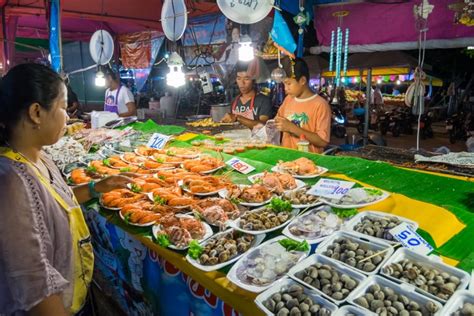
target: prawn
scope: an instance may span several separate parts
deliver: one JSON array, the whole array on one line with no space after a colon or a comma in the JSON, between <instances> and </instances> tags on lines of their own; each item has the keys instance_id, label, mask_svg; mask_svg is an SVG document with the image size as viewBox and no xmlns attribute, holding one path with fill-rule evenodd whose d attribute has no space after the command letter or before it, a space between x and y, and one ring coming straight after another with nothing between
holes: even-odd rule
<instances>
[{"instance_id":1,"label":"prawn","mask_svg":"<svg viewBox=\"0 0 474 316\"><path fill-rule=\"evenodd\" d=\"M74 182L76 184L80 184L87 183L91 181L92 181L92 177L88 176L85 169L81 168L80 168L72 171L70 177L73 183Z\"/></svg>"}]
</instances>

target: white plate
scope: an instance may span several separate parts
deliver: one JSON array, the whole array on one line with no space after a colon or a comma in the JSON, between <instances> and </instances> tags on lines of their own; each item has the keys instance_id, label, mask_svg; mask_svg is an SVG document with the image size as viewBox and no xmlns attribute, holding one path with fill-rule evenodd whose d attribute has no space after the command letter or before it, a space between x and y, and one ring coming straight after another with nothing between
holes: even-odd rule
<instances>
[{"instance_id":1,"label":"white plate","mask_svg":"<svg viewBox=\"0 0 474 316\"><path fill-rule=\"evenodd\" d=\"M366 276L354 270L350 269L345 266L334 260L318 254L313 254L304 260L300 262L293 267L289 270L288 275L291 278L316 292L320 295L333 302L338 305L342 304L346 301L349 296L351 292L355 291L361 284L366 277ZM309 267L315 265L317 262L323 265L327 265L331 267L341 275L345 274L354 279L358 283L356 287L350 291L347 297L341 300L337 300L328 295L309 284L300 279L296 275L297 273L304 270Z\"/></svg>"},{"instance_id":2,"label":"white plate","mask_svg":"<svg viewBox=\"0 0 474 316\"><path fill-rule=\"evenodd\" d=\"M125 159L123 153L121 156L120 154L120 159L126 163L137 166L141 165L144 162L138 163L134 163L129 161ZM146 161L145 157L139 156L145 159Z\"/></svg>"},{"instance_id":3,"label":"white plate","mask_svg":"<svg viewBox=\"0 0 474 316\"><path fill-rule=\"evenodd\" d=\"M146 156L139 153L137 148L135 148L134 151L134 153L138 156L146 158L150 157L151 156Z\"/></svg>"},{"instance_id":4,"label":"white plate","mask_svg":"<svg viewBox=\"0 0 474 316\"><path fill-rule=\"evenodd\" d=\"M143 224L139 224L128 222L128 223L126 222L124 217L120 211L119 214L119 215L122 220L128 225L139 227L148 227L153 225L157 222L155 221L154 221L147 223Z\"/></svg>"},{"instance_id":5,"label":"white plate","mask_svg":"<svg viewBox=\"0 0 474 316\"><path fill-rule=\"evenodd\" d=\"M189 263L195 267L203 271L208 272L218 270L233 263L237 261L246 253L261 244L261 242L265 239L266 235L262 233L261 235L255 236L251 246L246 252L239 254L233 258L225 262L219 264L213 265L202 265L196 260L187 255L186 258ZM234 229L229 229L225 231L217 234L205 241L200 244L204 247L210 241L222 235L230 234Z\"/></svg>"},{"instance_id":6,"label":"white plate","mask_svg":"<svg viewBox=\"0 0 474 316\"><path fill-rule=\"evenodd\" d=\"M240 227L240 222L241 218L237 218L236 220L230 221L227 222L227 225L237 230L245 233L254 235L265 234L274 231L278 230L286 226L290 221L296 217L299 211L298 209L293 209L290 217L287 221L280 225L269 229L257 231L247 230ZM258 212L265 209L265 207L261 207L261 208L256 209L246 212L255 213L253 212Z\"/></svg>"},{"instance_id":7,"label":"white plate","mask_svg":"<svg viewBox=\"0 0 474 316\"><path fill-rule=\"evenodd\" d=\"M328 169L323 167L317 166L319 172L311 175L291 175L297 179L312 179L320 176L329 171L328 170ZM277 166L272 167L271 171L276 172L285 173L289 173L284 170L280 169L277 164Z\"/></svg>"},{"instance_id":8,"label":"white plate","mask_svg":"<svg viewBox=\"0 0 474 316\"><path fill-rule=\"evenodd\" d=\"M406 218L388 213L381 212L375 211L363 211L360 212L344 224L344 230L352 231L358 233L354 229L355 226L362 221L363 218L366 217L376 218L380 219L393 217L399 219L402 223L404 222L408 224L414 228L414 230L417 230L419 226L417 222L410 220ZM370 237L385 241L391 244L398 243L397 239L393 241L380 238L373 236L368 236Z\"/></svg>"},{"instance_id":9,"label":"white plate","mask_svg":"<svg viewBox=\"0 0 474 316\"><path fill-rule=\"evenodd\" d=\"M320 198L323 203L331 206L337 208L345 209L360 208L372 205L381 202L389 197L391 195L387 192L382 190L382 196L377 200L371 202L358 204L353 204L343 205L328 201L328 199L321 197Z\"/></svg>"},{"instance_id":10,"label":"white plate","mask_svg":"<svg viewBox=\"0 0 474 316\"><path fill-rule=\"evenodd\" d=\"M328 206L322 206L304 213L299 215L292 219L288 225L286 226L282 232L283 234L284 235L290 238L298 241L301 242L305 240L310 244L317 244L324 240L328 235L323 236L312 239L308 238L304 238L303 236L297 236L293 235L290 230L290 226L300 218L303 218L313 213L316 213L321 211L325 211L331 213L331 208ZM340 230L340 228L343 224L338 228L336 228L333 232Z\"/></svg>"},{"instance_id":11,"label":"white plate","mask_svg":"<svg viewBox=\"0 0 474 316\"><path fill-rule=\"evenodd\" d=\"M199 174L204 175L211 174L217 171L226 167L226 165L222 165L224 166L221 166L211 170L200 172L199 173ZM183 164L181 164L181 168L182 168L187 171L189 172L193 172L185 168Z\"/></svg>"},{"instance_id":12,"label":"white plate","mask_svg":"<svg viewBox=\"0 0 474 316\"><path fill-rule=\"evenodd\" d=\"M243 262L245 262L246 258L254 252L267 245L274 243L278 243L279 240L286 239L286 237L282 236L278 236L263 243L257 247L245 253L230 270L227 275L228 280L235 284L241 288L251 292L258 293L263 291L268 288L270 288L274 283L280 279L285 277L285 274L281 275L279 279L276 280L272 283L268 285L264 286L260 286L244 283L240 281L236 274L238 269ZM299 259L300 261L307 257L310 251L304 253L300 252L302 255Z\"/></svg>"},{"instance_id":13,"label":"white plate","mask_svg":"<svg viewBox=\"0 0 474 316\"><path fill-rule=\"evenodd\" d=\"M268 316L274 316L275 314L271 312L265 307L263 303L272 296L276 293L280 293L281 289L290 287L291 285L298 284L297 282L289 278L283 278L276 282L268 289L262 293L257 296L255 300L256 305ZM304 293L310 297L314 302L326 308L330 311L331 315L335 315L337 310L337 306L319 295L315 292L307 288L303 287Z\"/></svg>"},{"instance_id":14,"label":"white plate","mask_svg":"<svg viewBox=\"0 0 474 316\"><path fill-rule=\"evenodd\" d=\"M296 186L297 184L296 188L290 189L285 190L285 191L289 191L296 190L300 189L306 186L306 185L303 181L296 179L295 178ZM251 183L255 183L257 179L259 179L264 173L262 172L248 177L248 179Z\"/></svg>"},{"instance_id":15,"label":"white plate","mask_svg":"<svg viewBox=\"0 0 474 316\"><path fill-rule=\"evenodd\" d=\"M119 211L122 209L119 207L115 207L117 208L105 206L102 200L102 194L99 199L99 204L102 208L113 211Z\"/></svg>"},{"instance_id":16,"label":"white plate","mask_svg":"<svg viewBox=\"0 0 474 316\"><path fill-rule=\"evenodd\" d=\"M213 231L211 227L206 223L202 221L201 222L205 231L204 237L198 240L196 240L200 243L211 237L213 235ZM152 229L153 235L156 239L158 235L158 233L162 231L161 226L162 225L154 225ZM176 250L184 250L189 248L189 246L183 247L181 248L176 246L172 244L171 243L168 247L168 248ZM180 217L196 218L194 216L183 214L178 214L175 216Z\"/></svg>"},{"instance_id":17,"label":"white plate","mask_svg":"<svg viewBox=\"0 0 474 316\"><path fill-rule=\"evenodd\" d=\"M191 194L196 196L205 197L212 196L217 194L224 189L221 189L213 192L203 193L194 193L190 190L187 187L183 186L182 189L184 191Z\"/></svg>"},{"instance_id":18,"label":"white plate","mask_svg":"<svg viewBox=\"0 0 474 316\"><path fill-rule=\"evenodd\" d=\"M243 206L252 207L259 207L267 204L270 203L271 199L274 197L272 196L267 200L263 202L259 203L242 202L238 203ZM228 190L226 189L224 189L219 191L219 196L223 198L228 198ZM247 187L249 186L243 185L239 186L242 187Z\"/></svg>"},{"instance_id":19,"label":"white plate","mask_svg":"<svg viewBox=\"0 0 474 316\"><path fill-rule=\"evenodd\" d=\"M173 206L174 209L182 210L183 209L191 208L191 205L187 206ZM155 202L154 197L152 192L147 192L149 193L145 193L152 202Z\"/></svg>"}]
</instances>

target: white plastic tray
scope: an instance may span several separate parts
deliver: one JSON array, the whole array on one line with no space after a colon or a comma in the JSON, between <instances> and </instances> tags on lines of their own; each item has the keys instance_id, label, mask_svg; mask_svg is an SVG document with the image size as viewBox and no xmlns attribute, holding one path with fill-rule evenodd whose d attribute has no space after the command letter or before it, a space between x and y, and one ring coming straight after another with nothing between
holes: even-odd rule
<instances>
[{"instance_id":1,"label":"white plastic tray","mask_svg":"<svg viewBox=\"0 0 474 316\"><path fill-rule=\"evenodd\" d=\"M339 231L331 235L324 240L317 248L316 253L324 256L323 252L324 253L328 247L336 240L340 238L346 238L354 242L356 242L373 251L378 252L385 249L391 248L383 253L385 254L384 258L378 266L372 272L368 272L360 270L345 263L341 261L337 261L349 268L357 271L366 275L372 275L376 274L388 259L390 258L394 251L390 244L377 239L371 238L365 235L360 234L352 232Z\"/></svg>"},{"instance_id":2,"label":"white plastic tray","mask_svg":"<svg viewBox=\"0 0 474 316\"><path fill-rule=\"evenodd\" d=\"M356 232L353 228L362 221L364 217L368 217L380 219L393 217L398 219L402 222L404 222L408 224L417 230L419 226L417 222L411 220L404 217L399 216L388 213L381 212L377 211L364 211L360 212L344 224L344 229L347 230ZM377 239L382 240L391 244L399 243L397 241L392 241L372 236L368 236Z\"/></svg>"},{"instance_id":3,"label":"white plastic tray","mask_svg":"<svg viewBox=\"0 0 474 316\"><path fill-rule=\"evenodd\" d=\"M317 166L318 170L318 172L314 174L310 175L292 175L297 179L312 179L320 176L329 171L327 170L329 169L319 166ZM276 172L285 173L289 173L279 168L278 164L277 166L272 167L271 171Z\"/></svg>"},{"instance_id":4,"label":"white plastic tray","mask_svg":"<svg viewBox=\"0 0 474 316\"><path fill-rule=\"evenodd\" d=\"M358 284L351 292L355 291L359 287L366 276L352 269L348 268L337 261L318 254L313 254L290 269L288 273L289 277L311 289L324 297L338 305L342 305L347 299L347 297L341 300L337 300L319 290L311 285L296 277L295 274L317 263L324 264L328 265L332 267L338 272L342 274L346 274L358 282Z\"/></svg>"},{"instance_id":5,"label":"white plastic tray","mask_svg":"<svg viewBox=\"0 0 474 316\"><path fill-rule=\"evenodd\" d=\"M269 229L256 231L244 229L240 227L240 223L241 219L240 217L234 220L230 221L229 220L226 224L230 227L242 232L249 234L256 235L269 233L280 229L286 226L292 219L296 217L299 211L298 209L293 209L293 210L290 217L287 221L280 225ZM252 213L258 212L266 208L267 207L262 207L247 212Z\"/></svg>"},{"instance_id":6,"label":"white plastic tray","mask_svg":"<svg viewBox=\"0 0 474 316\"><path fill-rule=\"evenodd\" d=\"M244 262L249 255L263 247L272 243L276 243L280 240L287 238L283 236L279 236L265 242L261 244L257 247L245 253L230 270L227 275L227 279L233 283L241 288L251 292L258 293L263 291L266 289L271 287L277 280L271 284L264 286L251 285L241 282L237 276L237 270L242 262ZM308 256L310 250L301 256L300 261ZM280 279L284 277L283 274Z\"/></svg>"},{"instance_id":7,"label":"white plastic tray","mask_svg":"<svg viewBox=\"0 0 474 316\"><path fill-rule=\"evenodd\" d=\"M345 209L360 208L361 208L375 204L383 201L389 197L391 195L388 192L381 190L383 194L382 195L379 199L371 202L358 204L350 204L346 205L334 203L323 197L320 198L324 203L333 207Z\"/></svg>"},{"instance_id":8,"label":"white plastic tray","mask_svg":"<svg viewBox=\"0 0 474 316\"><path fill-rule=\"evenodd\" d=\"M374 316L378 315L376 314L360 307L351 305L347 305L340 307L336 312L331 315L336 316L345 316L349 314L352 314L356 316Z\"/></svg>"},{"instance_id":9,"label":"white plastic tray","mask_svg":"<svg viewBox=\"0 0 474 316\"><path fill-rule=\"evenodd\" d=\"M348 298L348 302L369 311L369 310L362 307L356 304L355 300L365 294L371 285L377 284L381 287L388 287L395 291L396 294L400 295L405 295L407 298L416 302L421 306L425 306L426 302L430 301L437 305L440 309L432 316L445 315L441 313L442 305L437 301L426 297L414 291L414 287L403 284L398 284L391 281L380 276L369 276L361 285L357 290L351 293Z\"/></svg>"},{"instance_id":10,"label":"white plastic tray","mask_svg":"<svg viewBox=\"0 0 474 316\"><path fill-rule=\"evenodd\" d=\"M205 232L204 237L196 241L201 242L202 242L209 238L213 235L213 231L211 227L206 223L205 222L201 222L204 228ZM152 229L153 236L156 238L161 230L162 232L161 225L154 225ZM168 248L176 250L184 250L189 248L188 246L184 247L178 247L172 244L171 243L168 247ZM185 214L178 214L175 216L179 217L183 217L194 218L193 216Z\"/></svg>"},{"instance_id":11,"label":"white plastic tray","mask_svg":"<svg viewBox=\"0 0 474 316\"><path fill-rule=\"evenodd\" d=\"M255 302L258 307L267 315L271 316L276 315L271 312L265 307L263 303L275 293L279 293L282 288L287 288L294 284L299 284L291 279L287 278L283 278L277 282L267 290L256 297ZM303 287L305 294L311 297L314 302L328 309L331 313L331 315L335 315L336 309L337 311L337 306L322 297L313 291Z\"/></svg>"},{"instance_id":12,"label":"white plastic tray","mask_svg":"<svg viewBox=\"0 0 474 316\"><path fill-rule=\"evenodd\" d=\"M440 258L436 256L424 256L406 248L399 248L393 255L383 266L380 271L380 274L398 283L410 284L402 281L396 278L385 273L383 268L406 259L410 260L427 267L436 269L454 276L459 277L460 283L457 289L462 290L466 289L470 281L470 275L464 271L448 265L441 262ZM446 301L419 288L414 285L416 289L416 291L426 296L439 301L444 304Z\"/></svg>"},{"instance_id":13,"label":"white plastic tray","mask_svg":"<svg viewBox=\"0 0 474 316\"><path fill-rule=\"evenodd\" d=\"M204 265L200 264L197 260L192 258L188 255L185 257L190 264L199 269L206 272L218 270L231 264L237 261L246 253L250 251L262 243L266 236L264 233L260 235L254 236L254 240L250 248L246 252L239 254L233 258L225 262L219 264L213 265ZM225 231L217 234L208 239L201 243L204 248L208 242L219 237L220 236L228 234L233 232L233 229L229 229Z\"/></svg>"},{"instance_id":14,"label":"white plastic tray","mask_svg":"<svg viewBox=\"0 0 474 316\"><path fill-rule=\"evenodd\" d=\"M286 226L282 232L284 235L290 238L301 242L301 241L305 240L310 244L317 244L323 241L328 236L323 236L312 239L308 238L304 238L303 236L297 236L293 235L290 230L290 226L297 220L304 217L317 212L322 211L331 212L331 208L328 206L320 206L320 207L310 210L301 214L300 214L290 221L290 223ZM339 229L336 229L336 231L340 231L340 227ZM341 226L342 227L343 223Z\"/></svg>"},{"instance_id":15,"label":"white plastic tray","mask_svg":"<svg viewBox=\"0 0 474 316\"><path fill-rule=\"evenodd\" d=\"M454 293L452 297L448 300L442 311L439 315L446 315L446 316L454 314L457 311L466 303L469 303L474 304L474 293L470 292L466 290L461 290L463 291L458 291Z\"/></svg>"}]
</instances>

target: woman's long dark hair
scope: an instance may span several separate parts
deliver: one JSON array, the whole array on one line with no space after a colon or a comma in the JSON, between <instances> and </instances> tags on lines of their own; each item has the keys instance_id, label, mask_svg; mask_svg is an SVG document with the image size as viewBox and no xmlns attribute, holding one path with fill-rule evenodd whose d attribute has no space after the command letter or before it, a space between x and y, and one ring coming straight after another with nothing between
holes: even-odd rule
<instances>
[{"instance_id":1,"label":"woman's long dark hair","mask_svg":"<svg viewBox=\"0 0 474 316\"><path fill-rule=\"evenodd\" d=\"M0 81L0 143L3 144L9 139L12 129L19 121L33 103L37 103L42 107L48 110L50 109L54 101L59 96L60 86L63 82L59 74L47 67L39 64L29 63L14 66Z\"/></svg>"}]
</instances>

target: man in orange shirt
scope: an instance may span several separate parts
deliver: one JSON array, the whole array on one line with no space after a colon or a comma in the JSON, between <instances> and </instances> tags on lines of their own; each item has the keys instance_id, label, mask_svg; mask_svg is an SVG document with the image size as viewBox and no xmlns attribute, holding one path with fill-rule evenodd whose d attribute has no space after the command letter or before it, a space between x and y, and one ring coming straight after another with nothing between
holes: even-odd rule
<instances>
[{"instance_id":1,"label":"man in orange shirt","mask_svg":"<svg viewBox=\"0 0 474 316\"><path fill-rule=\"evenodd\" d=\"M322 153L325 146L327 146L330 140L330 134L332 113L329 105L326 100L312 92L309 86L309 70L305 61L299 58L287 62L284 68L288 76L284 81L285 91L287 95L281 106L275 119L275 126L283 133L282 142L282 146L295 149L301 136L310 142L309 152Z\"/></svg>"}]
</instances>

